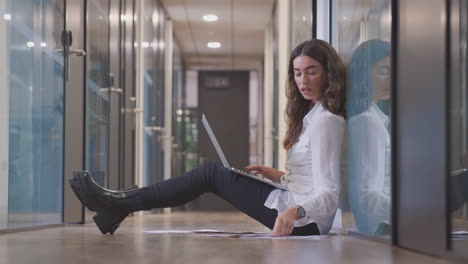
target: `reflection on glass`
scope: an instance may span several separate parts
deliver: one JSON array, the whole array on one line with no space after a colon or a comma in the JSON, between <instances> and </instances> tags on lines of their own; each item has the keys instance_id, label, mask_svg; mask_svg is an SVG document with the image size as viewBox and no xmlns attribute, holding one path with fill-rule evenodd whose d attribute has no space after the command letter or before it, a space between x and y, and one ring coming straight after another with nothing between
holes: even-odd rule
<instances>
[{"instance_id":1,"label":"reflection on glass","mask_svg":"<svg viewBox=\"0 0 468 264\"><path fill-rule=\"evenodd\" d=\"M87 73L86 85L87 89L86 94L86 169L89 170L95 179L101 186L105 186L108 168L108 152L109 106L109 45L109 0L93 0L88 2L87 8L88 12L87 19L87 43L86 47L87 53L86 59Z\"/></svg>"},{"instance_id":2,"label":"reflection on glass","mask_svg":"<svg viewBox=\"0 0 468 264\"><path fill-rule=\"evenodd\" d=\"M454 43L457 47L452 51L456 58L452 62L452 69L458 78L456 79L452 78L452 82L450 104L450 159L449 190L449 209L451 214L452 248L457 254L461 253L466 255L466 250L468 247L468 149L468 104L467 62L468 56L467 52L468 18L467 20L468 5L467 1L453 1L452 4L459 5L459 14L453 14L454 17L459 16L459 30L458 35L459 39L458 43Z\"/></svg>"},{"instance_id":3,"label":"reflection on glass","mask_svg":"<svg viewBox=\"0 0 468 264\"><path fill-rule=\"evenodd\" d=\"M347 139L345 167L341 198L342 222L345 229L372 236L380 236L389 237L391 232L391 136L390 132L391 100L391 52L390 48L391 28L391 9L390 0L374 0L370 1L350 0L332 0L332 43L347 63L348 82L347 89Z\"/></svg>"},{"instance_id":4,"label":"reflection on glass","mask_svg":"<svg viewBox=\"0 0 468 264\"><path fill-rule=\"evenodd\" d=\"M390 93L390 43L380 40L370 40L359 45L352 55L348 70L348 154L348 183L347 190L351 211L354 216L356 226L359 232L370 235L390 235L390 230L391 192L390 159L389 107Z\"/></svg>"},{"instance_id":5,"label":"reflection on glass","mask_svg":"<svg viewBox=\"0 0 468 264\"><path fill-rule=\"evenodd\" d=\"M181 175L186 171L184 167L184 157L183 152L184 132L183 130L184 126L183 117L182 117L184 105L183 104L183 94L184 69L183 65L181 49L176 41L174 41L174 53L173 60L174 64L173 79L173 97L174 99L172 107L172 135L174 139L172 146L172 162L171 160L172 168L171 170L173 175Z\"/></svg>"},{"instance_id":6,"label":"reflection on glass","mask_svg":"<svg viewBox=\"0 0 468 264\"><path fill-rule=\"evenodd\" d=\"M153 134L159 133L150 129L156 126L154 112L154 92L155 83L154 76L155 68L153 48L150 48L150 45L142 45L144 65L143 71L144 77L144 119L143 152L143 186L147 186L152 183L154 154L153 141ZM146 0L142 2L144 12L143 25L144 29L143 30L142 43L149 43L156 38L156 37L153 31L153 13L156 13L154 1Z\"/></svg>"},{"instance_id":7,"label":"reflection on glass","mask_svg":"<svg viewBox=\"0 0 468 264\"><path fill-rule=\"evenodd\" d=\"M61 48L59 32L63 31L63 1L10 1L9 22L9 33L6 38L1 38L2 46L9 42L8 58L1 57L2 60L9 61L9 88L9 122L9 160L8 169L9 173L8 190L8 228L23 227L56 223L60 223L62 218L63 170L63 57L54 50Z\"/></svg>"},{"instance_id":8,"label":"reflection on glass","mask_svg":"<svg viewBox=\"0 0 468 264\"><path fill-rule=\"evenodd\" d=\"M143 186L147 186L163 179L164 165L163 138L164 134L169 132L162 129L164 126L164 108L165 76L164 72L165 60L165 22L166 18L163 10L158 1L150 0L146 0L142 2L144 11L144 20L142 42L149 45L142 45L144 55L143 62L144 66L143 70L144 78L144 124L145 128L143 133Z\"/></svg>"},{"instance_id":9,"label":"reflection on glass","mask_svg":"<svg viewBox=\"0 0 468 264\"><path fill-rule=\"evenodd\" d=\"M313 9L311 0L292 0L291 3L291 10L292 8L291 17L291 42L290 47L295 47L301 43L312 38L313 18Z\"/></svg>"}]
</instances>

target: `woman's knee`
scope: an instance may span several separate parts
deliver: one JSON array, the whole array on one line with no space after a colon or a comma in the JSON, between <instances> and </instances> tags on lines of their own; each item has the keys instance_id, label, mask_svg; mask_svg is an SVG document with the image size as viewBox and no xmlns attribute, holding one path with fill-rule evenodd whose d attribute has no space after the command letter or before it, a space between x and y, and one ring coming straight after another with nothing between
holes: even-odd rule
<instances>
[{"instance_id":1,"label":"woman's knee","mask_svg":"<svg viewBox=\"0 0 468 264\"><path fill-rule=\"evenodd\" d=\"M213 162L207 162L203 164L200 167L205 171L210 173L210 174L215 172L218 171L221 166Z\"/></svg>"},{"instance_id":2,"label":"woman's knee","mask_svg":"<svg viewBox=\"0 0 468 264\"><path fill-rule=\"evenodd\" d=\"M207 162L200 166L201 170L202 168L204 178L211 183L219 182L221 178L225 178L230 176L230 171L222 166L216 163L212 162Z\"/></svg>"}]
</instances>

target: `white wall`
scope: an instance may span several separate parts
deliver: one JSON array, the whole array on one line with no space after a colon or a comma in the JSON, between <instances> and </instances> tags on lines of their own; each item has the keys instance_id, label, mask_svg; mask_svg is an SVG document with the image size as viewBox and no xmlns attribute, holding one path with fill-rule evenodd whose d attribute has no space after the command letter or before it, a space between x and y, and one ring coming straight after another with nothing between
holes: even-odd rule
<instances>
[{"instance_id":1,"label":"white wall","mask_svg":"<svg viewBox=\"0 0 468 264\"><path fill-rule=\"evenodd\" d=\"M287 126L284 115L286 107L287 99L285 93L285 89L287 81L287 75L290 51L290 0L278 0L278 19L277 23L278 27L278 78L279 76L278 85L278 107L279 112L278 117L279 131L278 135L279 139L278 150L278 169L284 171L287 157L287 152L282 146L282 141L285 137L287 129Z\"/></svg>"},{"instance_id":2,"label":"white wall","mask_svg":"<svg viewBox=\"0 0 468 264\"><path fill-rule=\"evenodd\" d=\"M258 73L254 71L250 71L249 86L249 141L250 145L249 158L249 164L255 164L259 163L258 150L257 146L258 142L257 132L260 126L258 112L259 112L257 106L259 103L259 78Z\"/></svg>"},{"instance_id":3,"label":"white wall","mask_svg":"<svg viewBox=\"0 0 468 264\"><path fill-rule=\"evenodd\" d=\"M185 83L186 91L186 100L185 104L187 108L197 108L198 106L198 71L192 70L190 70L186 72L186 79Z\"/></svg>"},{"instance_id":4,"label":"white wall","mask_svg":"<svg viewBox=\"0 0 468 264\"><path fill-rule=\"evenodd\" d=\"M272 24L270 23L267 28L265 34L265 43L264 66L264 81L263 83L264 87L263 91L264 101L264 112L263 110L264 118L264 149L263 151L264 155L263 161L264 165L272 167L273 165L273 136L272 132L273 126L273 88L274 84L273 77L273 73L274 69L273 64L273 42L274 42L272 29L273 30Z\"/></svg>"},{"instance_id":5,"label":"white wall","mask_svg":"<svg viewBox=\"0 0 468 264\"><path fill-rule=\"evenodd\" d=\"M330 42L329 29L329 21L330 17L329 14L329 7L330 1L328 0L318 0L317 3L317 39L321 39Z\"/></svg>"},{"instance_id":6,"label":"white wall","mask_svg":"<svg viewBox=\"0 0 468 264\"><path fill-rule=\"evenodd\" d=\"M8 172L9 141L8 137L9 133L9 58L8 54L9 42L9 24L10 22L5 14L8 14L7 8L7 4L5 0L0 0L0 80L0 155L0 229L5 229L7 224L8 214L8 179L9 175Z\"/></svg>"},{"instance_id":7,"label":"white wall","mask_svg":"<svg viewBox=\"0 0 468 264\"><path fill-rule=\"evenodd\" d=\"M136 51L136 109L143 110L144 108L143 101L144 103L144 71L143 73L144 65L143 50L140 44L142 41L144 27L143 26L143 14L144 14L142 1L136 1L136 37L135 41ZM135 139L136 143L135 150L135 176L135 183L140 186L142 186L144 174L143 171L143 136L144 128L143 111L137 111L135 114L136 120L136 124Z\"/></svg>"}]
</instances>

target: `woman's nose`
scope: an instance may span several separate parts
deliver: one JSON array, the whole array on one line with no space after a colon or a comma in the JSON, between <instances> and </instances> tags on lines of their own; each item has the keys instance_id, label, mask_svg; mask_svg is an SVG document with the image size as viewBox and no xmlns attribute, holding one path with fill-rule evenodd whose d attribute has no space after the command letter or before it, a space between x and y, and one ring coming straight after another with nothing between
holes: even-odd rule
<instances>
[{"instance_id":1,"label":"woman's nose","mask_svg":"<svg viewBox=\"0 0 468 264\"><path fill-rule=\"evenodd\" d=\"M308 80L305 74L302 74L300 78L300 83L303 84L307 84L308 82Z\"/></svg>"}]
</instances>

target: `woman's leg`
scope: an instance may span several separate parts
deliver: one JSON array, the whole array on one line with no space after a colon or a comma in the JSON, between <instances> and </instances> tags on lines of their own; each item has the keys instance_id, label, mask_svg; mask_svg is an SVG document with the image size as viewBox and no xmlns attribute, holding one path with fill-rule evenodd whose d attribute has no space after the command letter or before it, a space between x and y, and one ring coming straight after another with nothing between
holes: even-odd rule
<instances>
[{"instance_id":1,"label":"woman's leg","mask_svg":"<svg viewBox=\"0 0 468 264\"><path fill-rule=\"evenodd\" d=\"M118 227L121 221L129 214L133 212L155 208L161 208L179 206L193 200L205 192L212 192L225 200L243 212L267 227L273 229L278 214L276 210L267 208L264 204L271 191L276 189L272 186L234 173L221 166L211 163L207 163L182 175L145 187L135 190L117 192L104 189L95 184L87 172L77 173L74 179L70 181L72 188L80 200L90 209L96 211L97 215L93 218L103 234L108 232L112 234ZM319 234L315 223L293 229L293 235L310 235Z\"/></svg>"},{"instance_id":2,"label":"woman's leg","mask_svg":"<svg viewBox=\"0 0 468 264\"><path fill-rule=\"evenodd\" d=\"M149 209L154 208L172 207L184 204L196 198L206 192L211 192L222 198L241 211L259 222L270 229L273 229L278 214L276 210L265 207L264 204L270 193L275 187L232 172L223 167L213 163L207 163L197 168L182 175L144 188L144 199L145 207ZM294 228L292 234L300 236L309 235L319 235L320 233L316 224L312 223L305 226Z\"/></svg>"},{"instance_id":3,"label":"woman's leg","mask_svg":"<svg viewBox=\"0 0 468 264\"><path fill-rule=\"evenodd\" d=\"M222 198L243 212L269 228L272 229L277 215L277 211L263 206L266 200L271 191L275 189L273 186L234 173L223 167L213 163L207 163L180 176L166 180L148 187L141 188L143 208L147 210L153 208L159 208L179 206L193 200L206 192L211 192Z\"/></svg>"}]
</instances>

